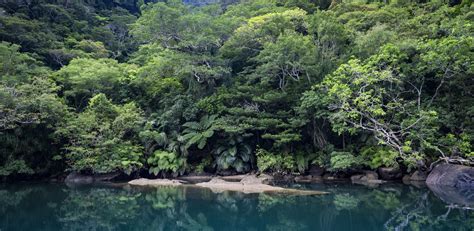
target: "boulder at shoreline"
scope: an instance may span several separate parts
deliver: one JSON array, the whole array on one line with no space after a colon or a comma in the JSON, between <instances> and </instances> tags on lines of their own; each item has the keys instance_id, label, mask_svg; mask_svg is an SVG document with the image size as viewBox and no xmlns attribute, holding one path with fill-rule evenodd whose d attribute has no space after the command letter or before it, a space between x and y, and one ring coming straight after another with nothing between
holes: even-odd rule
<instances>
[{"instance_id":1,"label":"boulder at shoreline","mask_svg":"<svg viewBox=\"0 0 474 231\"><path fill-rule=\"evenodd\" d=\"M79 172L71 172L64 180L65 183L70 184L91 184L97 182L103 182L112 181L121 175L119 174L121 173L116 173L96 174L90 175L78 173Z\"/></svg>"},{"instance_id":2,"label":"boulder at shoreline","mask_svg":"<svg viewBox=\"0 0 474 231\"><path fill-rule=\"evenodd\" d=\"M435 166L426 179L426 183L429 185L454 187L455 188L467 188L474 189L474 167L444 163Z\"/></svg>"},{"instance_id":3,"label":"boulder at shoreline","mask_svg":"<svg viewBox=\"0 0 474 231\"><path fill-rule=\"evenodd\" d=\"M402 178L404 176L399 168L391 167L379 167L377 173L378 171L378 177L379 175L380 179L388 181L393 180L398 180Z\"/></svg>"}]
</instances>

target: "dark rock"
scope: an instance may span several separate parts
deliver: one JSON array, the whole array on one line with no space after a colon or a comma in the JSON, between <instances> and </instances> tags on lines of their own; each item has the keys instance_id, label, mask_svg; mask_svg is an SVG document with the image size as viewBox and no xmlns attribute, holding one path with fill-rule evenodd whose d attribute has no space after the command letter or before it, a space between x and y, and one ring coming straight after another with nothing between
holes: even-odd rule
<instances>
[{"instance_id":1,"label":"dark rock","mask_svg":"<svg viewBox=\"0 0 474 231\"><path fill-rule=\"evenodd\" d=\"M323 181L323 180L322 176L312 176L311 182L312 181L311 183L322 183Z\"/></svg>"},{"instance_id":2,"label":"dark rock","mask_svg":"<svg viewBox=\"0 0 474 231\"><path fill-rule=\"evenodd\" d=\"M345 174L340 175L342 174L325 173L322 178L323 178L324 181L335 181L344 182L350 180L350 176Z\"/></svg>"},{"instance_id":3,"label":"dark rock","mask_svg":"<svg viewBox=\"0 0 474 231\"><path fill-rule=\"evenodd\" d=\"M80 184L90 184L94 182L94 178L92 176L88 175L84 175L76 172L72 172L65 178L65 182L67 183Z\"/></svg>"},{"instance_id":4,"label":"dark rock","mask_svg":"<svg viewBox=\"0 0 474 231\"><path fill-rule=\"evenodd\" d=\"M427 178L428 174L426 172L420 171L416 171L410 176L409 180L412 181L425 181Z\"/></svg>"},{"instance_id":5,"label":"dark rock","mask_svg":"<svg viewBox=\"0 0 474 231\"><path fill-rule=\"evenodd\" d=\"M410 181L411 176L409 175L404 175L402 179L402 182L405 184L410 184L410 183L411 179Z\"/></svg>"},{"instance_id":6,"label":"dark rock","mask_svg":"<svg viewBox=\"0 0 474 231\"><path fill-rule=\"evenodd\" d=\"M374 185L378 184L383 183L383 181L378 179L378 174L372 171L366 171L362 174L354 175L350 177L352 183L358 184L369 185Z\"/></svg>"},{"instance_id":7,"label":"dark rock","mask_svg":"<svg viewBox=\"0 0 474 231\"><path fill-rule=\"evenodd\" d=\"M234 171L230 170L221 170L223 171L219 171L218 174L218 175L223 176L232 176L238 174Z\"/></svg>"},{"instance_id":8,"label":"dark rock","mask_svg":"<svg viewBox=\"0 0 474 231\"><path fill-rule=\"evenodd\" d=\"M315 165L311 165L308 171L308 174L312 176L322 176L324 174L325 170L325 169L319 166Z\"/></svg>"},{"instance_id":9,"label":"dark rock","mask_svg":"<svg viewBox=\"0 0 474 231\"><path fill-rule=\"evenodd\" d=\"M474 189L474 167L473 167L443 163L436 166L427 177L426 182L430 187L434 185L439 186L446 186L458 188L467 188Z\"/></svg>"},{"instance_id":10,"label":"dark rock","mask_svg":"<svg viewBox=\"0 0 474 231\"><path fill-rule=\"evenodd\" d=\"M378 180L379 178L377 173L373 171L365 171L364 173L367 178L367 180Z\"/></svg>"},{"instance_id":11,"label":"dark rock","mask_svg":"<svg viewBox=\"0 0 474 231\"><path fill-rule=\"evenodd\" d=\"M185 175L182 175L187 177L202 176L213 176L213 174L206 172L191 172Z\"/></svg>"},{"instance_id":12,"label":"dark rock","mask_svg":"<svg viewBox=\"0 0 474 231\"><path fill-rule=\"evenodd\" d=\"M357 175L350 176L352 177L350 178L352 182L362 181L366 181L367 179L365 175L361 174Z\"/></svg>"},{"instance_id":13,"label":"dark rock","mask_svg":"<svg viewBox=\"0 0 474 231\"><path fill-rule=\"evenodd\" d=\"M378 170L378 174L381 179L384 180L396 180L402 178L402 173L400 169L399 168L387 167L380 167Z\"/></svg>"},{"instance_id":14,"label":"dark rock","mask_svg":"<svg viewBox=\"0 0 474 231\"><path fill-rule=\"evenodd\" d=\"M286 174L277 174L272 177L275 179L272 179L276 182L285 183L294 183L294 178L296 178L292 175Z\"/></svg>"},{"instance_id":15,"label":"dark rock","mask_svg":"<svg viewBox=\"0 0 474 231\"><path fill-rule=\"evenodd\" d=\"M333 174L327 173L326 172L323 176L323 180L336 180L336 178Z\"/></svg>"},{"instance_id":16,"label":"dark rock","mask_svg":"<svg viewBox=\"0 0 474 231\"><path fill-rule=\"evenodd\" d=\"M122 174L118 173L97 174L93 175L89 175L83 174L76 172L72 172L66 177L64 181L67 183L74 184L90 184L96 182L114 181L122 176Z\"/></svg>"},{"instance_id":17,"label":"dark rock","mask_svg":"<svg viewBox=\"0 0 474 231\"><path fill-rule=\"evenodd\" d=\"M95 182L96 181L102 181L100 182L109 181L114 181L118 179L127 178L120 173L107 173L105 174L97 174L93 176Z\"/></svg>"}]
</instances>

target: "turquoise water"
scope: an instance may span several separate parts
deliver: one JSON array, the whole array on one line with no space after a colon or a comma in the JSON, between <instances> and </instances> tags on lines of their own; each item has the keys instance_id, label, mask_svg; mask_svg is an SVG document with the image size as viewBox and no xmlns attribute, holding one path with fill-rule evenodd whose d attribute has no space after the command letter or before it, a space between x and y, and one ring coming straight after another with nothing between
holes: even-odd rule
<instances>
[{"instance_id":1,"label":"turquoise water","mask_svg":"<svg viewBox=\"0 0 474 231\"><path fill-rule=\"evenodd\" d=\"M284 231L311 230L363 231L398 230L474 230L474 212L459 205L450 204L445 202L427 188L422 187L406 186L399 184L387 185L375 188L347 184L311 185L303 186L293 185L293 187L301 187L330 192L330 194L321 196L281 196L261 194L245 194L232 192L214 193L209 190L190 187L165 187L152 189L134 188L124 185L102 185L71 187L61 184L25 184L0 185L0 230L163 230L280 230ZM467 196L473 196L469 191Z\"/></svg>"}]
</instances>

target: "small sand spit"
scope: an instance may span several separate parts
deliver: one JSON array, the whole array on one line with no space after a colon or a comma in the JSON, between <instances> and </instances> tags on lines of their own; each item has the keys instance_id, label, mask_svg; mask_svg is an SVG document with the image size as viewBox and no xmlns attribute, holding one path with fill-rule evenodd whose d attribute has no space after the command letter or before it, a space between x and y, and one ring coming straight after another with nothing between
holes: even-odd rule
<instances>
[{"instance_id":1,"label":"small sand spit","mask_svg":"<svg viewBox=\"0 0 474 231\"><path fill-rule=\"evenodd\" d=\"M134 180L127 182L131 185L140 186L178 186L183 184L183 182L178 180L160 179L149 179L142 178Z\"/></svg>"},{"instance_id":2,"label":"small sand spit","mask_svg":"<svg viewBox=\"0 0 474 231\"><path fill-rule=\"evenodd\" d=\"M303 195L319 195L326 194L325 192L306 190L291 189L279 187L268 185L261 183L255 183L255 180L247 179L252 177L258 179L254 176L249 176L238 182L230 182L217 178L215 178L208 182L201 183L195 184L198 186L211 189L214 192L232 191L241 192L248 194L253 193L271 193L280 194ZM245 183L247 182L253 182L251 183Z\"/></svg>"},{"instance_id":3,"label":"small sand spit","mask_svg":"<svg viewBox=\"0 0 474 231\"><path fill-rule=\"evenodd\" d=\"M153 180L147 179L141 179L133 180L129 182L130 185L141 186L177 186L200 187L207 188L214 192L218 193L226 191L231 191L240 192L248 194L253 193L271 193L278 194L301 195L317 195L328 194L324 192L310 190L291 189L268 185L268 178L264 176L260 177L253 175L247 175L241 179L240 182L232 182L224 180L218 177L213 178L209 181L195 184L183 184L183 181L176 180L162 179L157 179Z\"/></svg>"}]
</instances>

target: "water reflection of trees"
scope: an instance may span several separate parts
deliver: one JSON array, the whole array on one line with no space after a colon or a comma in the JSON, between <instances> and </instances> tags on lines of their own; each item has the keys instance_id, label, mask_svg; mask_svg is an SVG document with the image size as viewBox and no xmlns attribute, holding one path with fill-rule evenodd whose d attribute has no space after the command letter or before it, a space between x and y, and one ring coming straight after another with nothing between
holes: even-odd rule
<instances>
[{"instance_id":1,"label":"water reflection of trees","mask_svg":"<svg viewBox=\"0 0 474 231\"><path fill-rule=\"evenodd\" d=\"M84 189L74 189L68 190L68 197L63 201L58 209L58 221L62 224L63 230L116 230L120 227L127 224L127 222L136 219L139 213L140 207L137 200L142 194L119 189L109 188L88 188Z\"/></svg>"},{"instance_id":2,"label":"water reflection of trees","mask_svg":"<svg viewBox=\"0 0 474 231\"><path fill-rule=\"evenodd\" d=\"M53 207L59 203L56 203L64 198L60 188L56 185L51 185L47 188L37 184L25 184L27 183L10 186L0 185L0 230L58 230L57 222L50 218L55 216L55 211L44 208ZM54 198L54 200L47 199L49 198Z\"/></svg>"},{"instance_id":3,"label":"water reflection of trees","mask_svg":"<svg viewBox=\"0 0 474 231\"><path fill-rule=\"evenodd\" d=\"M405 230L453 230L466 231L474 229L474 213L467 208L461 208L457 205L452 204L439 206L432 203L433 195L429 192L424 192L417 195L413 198L412 202L403 205L393 211L390 218L385 222L384 226L386 230L392 230L396 231Z\"/></svg>"},{"instance_id":4,"label":"water reflection of trees","mask_svg":"<svg viewBox=\"0 0 474 231\"><path fill-rule=\"evenodd\" d=\"M474 213L471 206L449 203L453 199L441 198L444 203L440 203L439 195L432 192L425 188L413 187L411 186L399 187L399 185L388 185L372 189L363 187L356 186L340 187L338 185L334 187L329 186L326 190L331 192L330 196L333 204L331 208L324 207L324 213L320 214L320 229L323 230L437 230L474 230ZM342 228L337 226L338 221L344 220L349 223L351 219L362 221L363 225L356 224ZM455 198L454 202L472 202L473 195L471 192L470 197L463 197L463 201L459 196ZM341 217L346 217L346 219L341 219ZM463 191L464 195L468 195ZM383 227L379 226L383 223Z\"/></svg>"},{"instance_id":5,"label":"water reflection of trees","mask_svg":"<svg viewBox=\"0 0 474 231\"><path fill-rule=\"evenodd\" d=\"M30 188L28 189L20 190L15 193L11 193L7 190L0 190L0 214L5 214L9 209L17 207L23 199L23 198L33 191Z\"/></svg>"},{"instance_id":6,"label":"water reflection of trees","mask_svg":"<svg viewBox=\"0 0 474 231\"><path fill-rule=\"evenodd\" d=\"M47 230L203 230L359 230L472 230L474 226L474 213L454 205L450 206L443 203L430 191L413 187L385 186L377 188L366 188L362 186L350 186L330 185L324 188L331 194L322 196L299 196L256 194L250 195L241 193L227 192L216 194L210 191L189 187L165 187L144 189L125 187L86 187L82 188L50 187L27 187L15 189L0 189L0 229L9 230L13 229L28 230L38 229ZM41 220L42 227L35 226ZM40 217L33 220L32 215Z\"/></svg>"},{"instance_id":7,"label":"water reflection of trees","mask_svg":"<svg viewBox=\"0 0 474 231\"><path fill-rule=\"evenodd\" d=\"M207 217L202 214L191 216L188 211L188 207L186 203L186 188L168 187L160 187L160 188L143 190L115 188L90 188L87 190L71 191L61 207L58 219L63 225L63 230L175 230L213 230L207 224Z\"/></svg>"}]
</instances>

